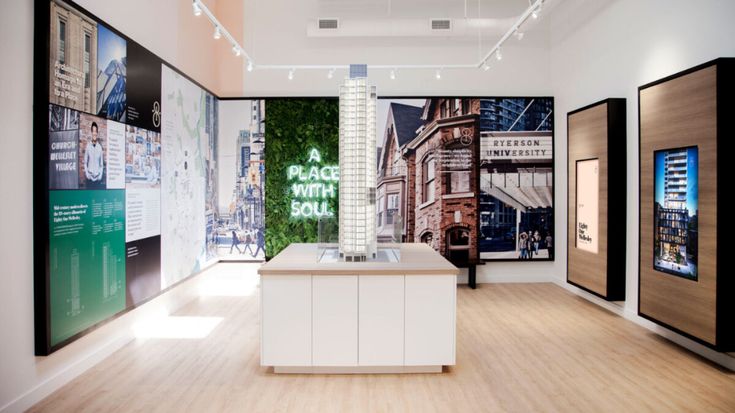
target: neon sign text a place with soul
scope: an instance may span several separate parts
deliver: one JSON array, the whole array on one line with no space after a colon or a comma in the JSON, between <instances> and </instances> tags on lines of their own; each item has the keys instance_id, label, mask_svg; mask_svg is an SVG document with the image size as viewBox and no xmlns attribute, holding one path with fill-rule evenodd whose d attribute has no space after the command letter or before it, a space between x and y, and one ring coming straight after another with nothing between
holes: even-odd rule
<instances>
[{"instance_id":1,"label":"neon sign text a place with soul","mask_svg":"<svg viewBox=\"0 0 735 413\"><path fill-rule=\"evenodd\" d=\"M320 153L317 149L313 148L309 151L309 157L307 163L302 165L290 165L287 170L287 180L292 181L291 188L291 218L305 218L329 216L334 216L334 212L329 206L329 199L336 197L339 183L339 165L323 165Z\"/></svg>"}]
</instances>

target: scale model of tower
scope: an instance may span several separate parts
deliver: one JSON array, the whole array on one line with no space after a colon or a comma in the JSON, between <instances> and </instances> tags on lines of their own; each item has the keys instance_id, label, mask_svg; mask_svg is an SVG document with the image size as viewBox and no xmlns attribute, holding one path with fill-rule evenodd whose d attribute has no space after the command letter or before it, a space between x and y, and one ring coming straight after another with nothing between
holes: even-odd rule
<instances>
[{"instance_id":1,"label":"scale model of tower","mask_svg":"<svg viewBox=\"0 0 735 413\"><path fill-rule=\"evenodd\" d=\"M375 200L377 164L376 159L376 87L368 85L367 72L367 65L350 65L350 74L340 87L339 152L340 179L339 186L339 255L346 261L363 261L375 257L377 252L377 236L375 224L376 214L376 204Z\"/></svg>"}]
</instances>

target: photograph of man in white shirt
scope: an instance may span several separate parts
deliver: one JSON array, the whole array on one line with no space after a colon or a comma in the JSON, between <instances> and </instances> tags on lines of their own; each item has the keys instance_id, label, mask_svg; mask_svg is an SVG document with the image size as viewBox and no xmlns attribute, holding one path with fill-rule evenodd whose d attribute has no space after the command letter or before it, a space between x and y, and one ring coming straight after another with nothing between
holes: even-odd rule
<instances>
[{"instance_id":1,"label":"photograph of man in white shirt","mask_svg":"<svg viewBox=\"0 0 735 413\"><path fill-rule=\"evenodd\" d=\"M91 129L91 142L88 142L86 146L83 164L87 188L104 188L104 183L103 179L104 173L104 152L101 144L98 139L98 133L99 129L96 122L92 122Z\"/></svg>"}]
</instances>

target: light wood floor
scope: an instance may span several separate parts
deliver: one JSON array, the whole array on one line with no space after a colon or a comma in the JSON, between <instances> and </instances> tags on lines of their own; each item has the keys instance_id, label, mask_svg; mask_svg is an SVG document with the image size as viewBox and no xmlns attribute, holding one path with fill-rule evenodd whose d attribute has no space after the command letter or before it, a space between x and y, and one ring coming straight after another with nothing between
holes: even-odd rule
<instances>
[{"instance_id":1,"label":"light wood floor","mask_svg":"<svg viewBox=\"0 0 735 413\"><path fill-rule=\"evenodd\" d=\"M333 411L460 412L493 411L535 412L554 411L563 412L644 411L735 412L735 375L552 284L486 284L473 291L465 287L458 288L457 365L442 374L309 376L305 375L274 375L259 365L258 289L245 296L204 296L178 312L176 316L220 317L224 319L203 339L137 339L34 407L33 412L121 411L200 412L234 411L243 412L316 412ZM237 264L222 264L217 268L230 283L238 272Z\"/></svg>"}]
</instances>

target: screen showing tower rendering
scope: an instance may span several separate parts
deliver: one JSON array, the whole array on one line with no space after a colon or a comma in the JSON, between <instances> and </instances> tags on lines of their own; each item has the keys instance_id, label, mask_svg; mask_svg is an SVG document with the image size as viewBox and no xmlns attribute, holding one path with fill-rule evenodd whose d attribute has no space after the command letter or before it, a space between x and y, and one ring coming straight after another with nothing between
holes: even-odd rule
<instances>
[{"instance_id":1,"label":"screen showing tower rendering","mask_svg":"<svg viewBox=\"0 0 735 413\"><path fill-rule=\"evenodd\" d=\"M654 189L655 193L654 204L654 269L697 281L698 256L697 252L698 240L698 149L693 147L656 151L654 155Z\"/></svg>"},{"instance_id":2,"label":"screen showing tower rendering","mask_svg":"<svg viewBox=\"0 0 735 413\"><path fill-rule=\"evenodd\" d=\"M554 231L553 120L553 98L502 98L482 99L480 105L480 229L479 240L480 258L488 260L553 260Z\"/></svg>"}]
</instances>

